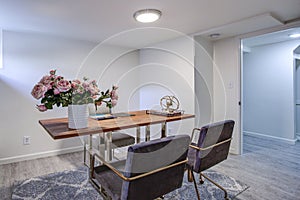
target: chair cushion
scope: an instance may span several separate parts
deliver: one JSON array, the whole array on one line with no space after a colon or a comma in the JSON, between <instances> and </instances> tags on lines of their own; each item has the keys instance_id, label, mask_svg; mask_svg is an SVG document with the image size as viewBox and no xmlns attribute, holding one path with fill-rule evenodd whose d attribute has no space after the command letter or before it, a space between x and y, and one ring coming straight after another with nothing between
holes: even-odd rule
<instances>
[{"instance_id":1,"label":"chair cushion","mask_svg":"<svg viewBox=\"0 0 300 200\"><path fill-rule=\"evenodd\" d=\"M135 143L135 138L132 136L124 133L118 132L114 132L112 135L112 142L114 146L119 147L128 146Z\"/></svg>"},{"instance_id":2,"label":"chair cushion","mask_svg":"<svg viewBox=\"0 0 300 200\"><path fill-rule=\"evenodd\" d=\"M115 148L127 146L131 145L135 143L135 138L132 136L125 133L117 132L113 132L112 135L112 148ZM101 138L101 143L104 143L104 141L102 137Z\"/></svg>"},{"instance_id":3,"label":"chair cushion","mask_svg":"<svg viewBox=\"0 0 300 200\"><path fill-rule=\"evenodd\" d=\"M119 200L121 197L122 179L112 171L106 166L102 165L101 165L94 168L94 174L95 178L105 190L106 193L114 200ZM125 161L123 160L124 161L119 161L112 163L111 164L119 170L122 171L124 170Z\"/></svg>"}]
</instances>

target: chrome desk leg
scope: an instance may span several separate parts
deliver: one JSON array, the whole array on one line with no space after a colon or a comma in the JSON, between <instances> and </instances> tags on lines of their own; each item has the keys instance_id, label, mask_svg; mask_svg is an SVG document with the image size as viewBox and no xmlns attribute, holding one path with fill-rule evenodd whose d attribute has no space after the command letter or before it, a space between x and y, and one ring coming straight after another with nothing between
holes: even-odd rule
<instances>
[{"instance_id":1,"label":"chrome desk leg","mask_svg":"<svg viewBox=\"0 0 300 200\"><path fill-rule=\"evenodd\" d=\"M90 170L93 163L92 162L93 158L92 160L93 154L92 156L93 142L93 137L91 133L89 136L89 153L90 157L89 164L90 162L89 166Z\"/></svg>"},{"instance_id":2,"label":"chrome desk leg","mask_svg":"<svg viewBox=\"0 0 300 200\"><path fill-rule=\"evenodd\" d=\"M105 160L111 161L112 159L112 146L111 148L112 142L112 132L108 132L104 135L106 135L105 140L106 147L107 159Z\"/></svg>"},{"instance_id":3,"label":"chrome desk leg","mask_svg":"<svg viewBox=\"0 0 300 200\"><path fill-rule=\"evenodd\" d=\"M102 131L100 134L99 132L99 137L98 150L101 157L105 158L105 141L102 141L105 139L101 140L103 139L100 139L105 137L105 135Z\"/></svg>"},{"instance_id":4,"label":"chrome desk leg","mask_svg":"<svg viewBox=\"0 0 300 200\"><path fill-rule=\"evenodd\" d=\"M146 128L146 141L150 141L150 125L147 125Z\"/></svg>"},{"instance_id":5,"label":"chrome desk leg","mask_svg":"<svg viewBox=\"0 0 300 200\"><path fill-rule=\"evenodd\" d=\"M167 127L166 122L163 122L161 125L161 138L166 137L166 129Z\"/></svg>"},{"instance_id":6,"label":"chrome desk leg","mask_svg":"<svg viewBox=\"0 0 300 200\"><path fill-rule=\"evenodd\" d=\"M141 132L141 128L139 125L136 129L136 143L140 143L141 139L141 134L140 136Z\"/></svg>"}]
</instances>

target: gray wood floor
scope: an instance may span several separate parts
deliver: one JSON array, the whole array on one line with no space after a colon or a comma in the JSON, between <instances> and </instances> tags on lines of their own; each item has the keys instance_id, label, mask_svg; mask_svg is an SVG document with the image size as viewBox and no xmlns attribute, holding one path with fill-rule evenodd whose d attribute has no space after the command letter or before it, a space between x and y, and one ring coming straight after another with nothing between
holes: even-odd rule
<instances>
[{"instance_id":1,"label":"gray wood floor","mask_svg":"<svg viewBox=\"0 0 300 200\"><path fill-rule=\"evenodd\" d=\"M248 200L252 199L259 200L275 200L280 199L291 200L300 199L300 144L298 141L296 145L290 145L273 141L263 140L254 137L244 136L244 153L242 156L230 155L228 159L212 169L219 171L245 183L251 187L237 197L241 200ZM43 175L54 172L75 168L82 165L83 153L75 153L21 162L3 165L0 166L0 200L10 199L14 182L37 176Z\"/></svg>"},{"instance_id":2,"label":"gray wood floor","mask_svg":"<svg viewBox=\"0 0 300 200\"><path fill-rule=\"evenodd\" d=\"M232 155L225 161L217 166L214 167L214 169L230 176L245 183L251 187L237 197L239 199L244 200L248 199L263 200L293 200L300 199L300 144L298 141L295 146L279 142L264 140L257 138L248 136L244 136L244 154L240 156Z\"/></svg>"}]
</instances>

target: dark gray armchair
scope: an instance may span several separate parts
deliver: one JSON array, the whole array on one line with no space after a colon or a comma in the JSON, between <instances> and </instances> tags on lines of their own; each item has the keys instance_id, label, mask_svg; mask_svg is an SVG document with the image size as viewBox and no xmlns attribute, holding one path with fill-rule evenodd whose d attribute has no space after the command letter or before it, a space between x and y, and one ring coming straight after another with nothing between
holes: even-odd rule
<instances>
[{"instance_id":1,"label":"dark gray armchair","mask_svg":"<svg viewBox=\"0 0 300 200\"><path fill-rule=\"evenodd\" d=\"M188 175L189 181L193 181L198 198L201 199L199 193L193 172L199 173L200 177L200 181L201 185L204 182L202 176L208 180L215 185L224 191L225 195L224 196L225 199L228 199L227 195L227 191L221 186L202 173L205 170L227 159L229 151L233 130L235 122L232 120L226 120L219 122L215 123L204 126L200 129L196 128L193 131L191 139L195 138L195 133L198 132L197 143L191 143L189 148L188 155L188 165L187 163L188 171Z\"/></svg>"},{"instance_id":2,"label":"dark gray armchair","mask_svg":"<svg viewBox=\"0 0 300 200\"><path fill-rule=\"evenodd\" d=\"M93 157L93 164L96 157L98 159L104 164L96 167L92 166L92 170L91 177L94 183L99 186L100 192L106 199L120 200L148 200L157 198L174 190L181 187L185 168L187 161L187 154L190 141L190 137L187 135L178 135L140 143L129 147L126 160L108 163L103 158L96 154Z\"/></svg>"}]
</instances>

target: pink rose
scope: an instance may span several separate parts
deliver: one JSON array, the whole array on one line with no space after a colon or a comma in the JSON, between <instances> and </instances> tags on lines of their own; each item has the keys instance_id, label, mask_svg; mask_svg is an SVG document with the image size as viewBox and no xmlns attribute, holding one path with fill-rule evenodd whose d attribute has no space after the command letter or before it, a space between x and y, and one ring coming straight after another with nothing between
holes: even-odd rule
<instances>
[{"instance_id":1,"label":"pink rose","mask_svg":"<svg viewBox=\"0 0 300 200\"><path fill-rule=\"evenodd\" d=\"M55 75L56 71L57 70L51 70L50 73L51 75Z\"/></svg>"},{"instance_id":2,"label":"pink rose","mask_svg":"<svg viewBox=\"0 0 300 200\"><path fill-rule=\"evenodd\" d=\"M75 82L72 82L71 85L72 89L75 90L79 87L79 84Z\"/></svg>"},{"instance_id":3,"label":"pink rose","mask_svg":"<svg viewBox=\"0 0 300 200\"><path fill-rule=\"evenodd\" d=\"M44 75L40 81L40 83L44 84L45 85L50 85L53 81L51 77L47 75L45 77Z\"/></svg>"},{"instance_id":4,"label":"pink rose","mask_svg":"<svg viewBox=\"0 0 300 200\"><path fill-rule=\"evenodd\" d=\"M116 100L118 100L118 95L116 91L117 90L112 90L111 93L111 99Z\"/></svg>"},{"instance_id":5,"label":"pink rose","mask_svg":"<svg viewBox=\"0 0 300 200\"><path fill-rule=\"evenodd\" d=\"M44 96L47 91L47 87L40 83L39 83L37 84L36 84L32 90L32 92L31 93L34 98L39 99L42 97L44 97Z\"/></svg>"},{"instance_id":6,"label":"pink rose","mask_svg":"<svg viewBox=\"0 0 300 200\"><path fill-rule=\"evenodd\" d=\"M42 104L41 105L37 105L36 107L39 111L43 112L47 110L46 106Z\"/></svg>"},{"instance_id":7,"label":"pink rose","mask_svg":"<svg viewBox=\"0 0 300 200\"><path fill-rule=\"evenodd\" d=\"M56 87L53 92L54 92L54 95L60 94L60 92Z\"/></svg>"},{"instance_id":8,"label":"pink rose","mask_svg":"<svg viewBox=\"0 0 300 200\"><path fill-rule=\"evenodd\" d=\"M117 104L117 100L113 99L111 101L112 107L116 106Z\"/></svg>"},{"instance_id":9,"label":"pink rose","mask_svg":"<svg viewBox=\"0 0 300 200\"><path fill-rule=\"evenodd\" d=\"M61 80L58 82L57 82L56 86L59 91L62 92L66 92L71 89L71 85L69 81L63 79Z\"/></svg>"},{"instance_id":10,"label":"pink rose","mask_svg":"<svg viewBox=\"0 0 300 200\"><path fill-rule=\"evenodd\" d=\"M95 95L99 94L100 91L97 87L97 86L90 84L88 88L87 89L91 94L91 96L95 96Z\"/></svg>"},{"instance_id":11,"label":"pink rose","mask_svg":"<svg viewBox=\"0 0 300 200\"><path fill-rule=\"evenodd\" d=\"M87 82L83 82L82 85L84 88L88 88L90 84Z\"/></svg>"},{"instance_id":12,"label":"pink rose","mask_svg":"<svg viewBox=\"0 0 300 200\"><path fill-rule=\"evenodd\" d=\"M52 84L48 84L50 85L46 85L44 86L48 89L47 90L53 89L53 88Z\"/></svg>"},{"instance_id":13,"label":"pink rose","mask_svg":"<svg viewBox=\"0 0 300 200\"><path fill-rule=\"evenodd\" d=\"M57 76L55 77L54 78L55 82L59 82L60 80L65 79L61 76Z\"/></svg>"}]
</instances>

